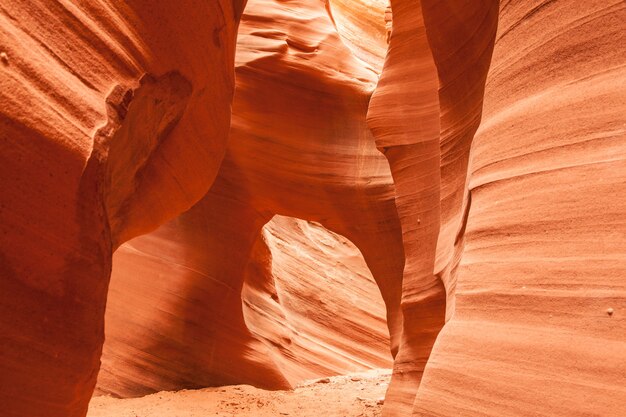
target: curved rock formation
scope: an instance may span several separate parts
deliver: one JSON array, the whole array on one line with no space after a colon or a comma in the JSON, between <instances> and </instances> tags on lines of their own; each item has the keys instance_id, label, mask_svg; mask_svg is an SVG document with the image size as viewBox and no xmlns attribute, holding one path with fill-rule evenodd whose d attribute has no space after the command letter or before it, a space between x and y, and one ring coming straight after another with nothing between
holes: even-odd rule
<instances>
[{"instance_id":1,"label":"curved rock formation","mask_svg":"<svg viewBox=\"0 0 626 417\"><path fill-rule=\"evenodd\" d=\"M496 46L486 88L483 123L473 144L470 184L471 205L465 233L466 245L457 278L456 311L441 333L430 358L415 403L414 415L512 415L589 415L620 416L625 414L626 362L624 358L626 323L622 313L626 303L626 238L626 186L626 137L624 127L626 64L624 21L626 11L623 2L502 2Z\"/></svg>"},{"instance_id":2,"label":"curved rock formation","mask_svg":"<svg viewBox=\"0 0 626 417\"><path fill-rule=\"evenodd\" d=\"M243 5L241 1L193 2L104 2L8 1L0 4L0 295L0 402L5 416L84 416L96 380L103 337L103 321L112 250L126 239L151 230L193 204L207 192L225 151L234 81L233 65L236 24Z\"/></svg>"},{"instance_id":3,"label":"curved rock formation","mask_svg":"<svg viewBox=\"0 0 626 417\"><path fill-rule=\"evenodd\" d=\"M139 396L158 391L245 383L271 389L291 387L304 380L365 369L390 366L389 342L385 324L385 309L377 287L358 250L346 240L313 223L278 217L269 222L253 244L252 253L242 253L236 250L242 241L236 237L238 230L222 211L203 203L156 231L126 243L116 252L106 315L107 330L97 393L124 397ZM255 237L255 231L248 231L247 236ZM243 282L232 278L243 277Z\"/></svg>"},{"instance_id":4,"label":"curved rock formation","mask_svg":"<svg viewBox=\"0 0 626 417\"><path fill-rule=\"evenodd\" d=\"M229 198L233 203L252 208L258 217L276 214L318 222L328 229L346 237L358 247L379 286L387 307L387 314L392 340L392 351L396 350L400 324L399 311L400 288L404 259L399 222L394 200L394 188L387 161L376 149L365 119L369 99L377 78L376 74L357 60L342 42L323 4L304 2L291 2L290 8L298 6L297 13L276 1L257 0L249 5L240 32L237 62L237 91L233 108L233 120L228 151L212 193ZM275 30L282 25L288 30Z\"/></svg>"},{"instance_id":5,"label":"curved rock formation","mask_svg":"<svg viewBox=\"0 0 626 417\"><path fill-rule=\"evenodd\" d=\"M98 392L129 396L160 390L243 382L270 388L286 388L305 378L387 364L386 344L394 358L393 373L383 411L385 417L415 415L584 415L623 416L624 409L626 273L626 137L624 123L626 72L626 8L621 1L392 0L393 28L387 50L384 0L252 0L244 13L235 59L235 36L245 1L175 2L7 1L0 6L0 403L6 416L83 416L96 381L104 332L104 309L113 252L117 249L107 317L107 340Z\"/></svg>"},{"instance_id":6,"label":"curved rock formation","mask_svg":"<svg viewBox=\"0 0 626 417\"><path fill-rule=\"evenodd\" d=\"M325 318L323 310L305 319L307 305L288 300L314 293L318 309L333 302L322 298L317 272L297 265L298 258L279 253L270 269L267 250L260 237L261 229L276 214L314 221L352 241L357 246L380 289L372 287L362 296L370 305L382 292L394 347L398 345L400 289L404 258L392 180L386 160L377 150L364 118L377 75L356 59L342 42L323 3L301 1L288 4L274 0L256 0L249 3L241 22L236 63L237 82L229 147L216 183L201 203L158 232L132 241L116 254L115 278L110 302L104 370L99 391L124 396L169 389L246 382L268 388L286 388L306 378L387 364L388 343L384 338L379 315L371 316L359 305L345 317ZM312 242L303 241L300 223L289 223L273 221L274 243L280 237L300 240L301 251L312 253L310 261L338 277L364 275L363 266L340 267L341 254L326 259L313 248L331 237L320 228ZM161 284L148 295L137 293L142 282L160 279ZM334 282L336 298L356 298L356 289L340 290ZM241 301L242 287L248 308L246 324ZM139 303L137 316L128 321L128 310ZM284 297L272 288L274 279L282 285ZM328 328L324 333L318 328L324 320ZM137 329L129 336L127 326ZM343 340L336 334L343 327ZM337 253L343 245L334 244Z\"/></svg>"},{"instance_id":7,"label":"curved rock formation","mask_svg":"<svg viewBox=\"0 0 626 417\"><path fill-rule=\"evenodd\" d=\"M385 307L378 288L359 250L346 239L327 230L317 223L276 216L265 227L262 234L255 244L243 287L244 315L247 326L255 336L271 347L273 359L291 385L318 377L350 372L356 369L390 368L392 363L385 317Z\"/></svg>"},{"instance_id":8,"label":"curved rock formation","mask_svg":"<svg viewBox=\"0 0 626 417\"><path fill-rule=\"evenodd\" d=\"M403 326L399 352L394 362L394 371L385 405L386 415L399 415L411 404L418 386L422 371L433 343L444 322L445 310L445 290L441 281L434 273L435 254L440 221L440 187L439 108L437 72L427 40L420 5L413 2L393 2L393 30L382 75L369 107L368 122L376 138L376 144L388 159L396 187L396 202L403 233L403 244L406 258L402 286L402 308Z\"/></svg>"},{"instance_id":9,"label":"curved rock formation","mask_svg":"<svg viewBox=\"0 0 626 417\"><path fill-rule=\"evenodd\" d=\"M404 273L402 302L404 322L402 344L397 358L385 408L385 415L403 415L410 412L430 350L439 331L454 310L455 271L463 250L464 212L467 208L465 186L469 150L474 133L480 121L483 87L490 60L497 19L496 4L490 1L469 3L422 1L417 4L400 0L393 2L393 30L383 73L369 108L368 121L376 137L376 144L388 158L396 186L396 199L402 224L406 263ZM461 45L455 41L460 38L465 40Z\"/></svg>"}]
</instances>

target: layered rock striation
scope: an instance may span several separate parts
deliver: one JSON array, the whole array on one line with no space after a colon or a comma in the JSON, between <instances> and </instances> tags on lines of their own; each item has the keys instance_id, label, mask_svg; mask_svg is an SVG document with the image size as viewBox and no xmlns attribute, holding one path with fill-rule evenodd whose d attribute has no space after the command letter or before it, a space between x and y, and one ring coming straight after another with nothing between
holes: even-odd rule
<instances>
[{"instance_id":1,"label":"layered rock striation","mask_svg":"<svg viewBox=\"0 0 626 417\"><path fill-rule=\"evenodd\" d=\"M287 388L304 379L353 370L389 365L390 351L396 349L400 335L400 295L404 257L392 178L385 157L378 152L365 120L369 98L378 78L375 72L357 60L339 36L329 11L322 2L257 0L247 6L240 25L236 63L237 83L228 149L213 188L196 206L158 231L129 242L116 253L113 284L109 302L107 341L99 392L125 396L170 389L238 383L248 383L267 388ZM276 214L318 223L314 227L302 222L271 220ZM147 295L138 291L145 282L160 281ZM352 304L341 307L323 294ZM353 244L350 255L341 253ZM296 251L300 256L289 256L289 250ZM393 348L388 347L390 329Z\"/></svg>"},{"instance_id":2,"label":"layered rock striation","mask_svg":"<svg viewBox=\"0 0 626 417\"><path fill-rule=\"evenodd\" d=\"M122 241L149 231L193 205L209 189L225 151L234 83L234 52L237 23L243 7L242 1L191 2L104 2L8 1L0 5L0 256L0 402L5 416L83 416L95 385L104 335L104 315L112 252Z\"/></svg>"},{"instance_id":3,"label":"layered rock striation","mask_svg":"<svg viewBox=\"0 0 626 417\"><path fill-rule=\"evenodd\" d=\"M456 278L455 314L442 330L429 359L414 406L414 415L507 415L578 416L587 415L622 416L626 411L624 407L626 364L624 358L626 322L621 312L626 304L626 246L626 187L626 132L623 125L626 100L626 54L623 47L625 8L623 2L500 2L499 23L492 63L486 82L483 119L472 146L468 186L471 204L465 227L465 247Z\"/></svg>"},{"instance_id":4,"label":"layered rock striation","mask_svg":"<svg viewBox=\"0 0 626 417\"><path fill-rule=\"evenodd\" d=\"M520 415L624 415L625 331L626 176L624 2L391 0L392 15L383 0L250 0L202 2L9 2L0 5L0 400L7 416L83 416L97 379L97 392L131 397L155 391L243 383L274 389L291 387L303 379L388 365L393 357L393 372L383 411L383 416ZM106 342L99 377L107 293ZM384 17L393 17L388 40Z\"/></svg>"}]
</instances>

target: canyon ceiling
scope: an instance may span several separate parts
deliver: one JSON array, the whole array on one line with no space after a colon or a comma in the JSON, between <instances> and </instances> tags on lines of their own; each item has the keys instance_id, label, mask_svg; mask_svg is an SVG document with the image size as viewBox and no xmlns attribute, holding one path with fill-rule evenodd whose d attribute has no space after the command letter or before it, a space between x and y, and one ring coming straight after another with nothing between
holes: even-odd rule
<instances>
[{"instance_id":1,"label":"canyon ceiling","mask_svg":"<svg viewBox=\"0 0 626 417\"><path fill-rule=\"evenodd\" d=\"M384 18L388 0L130 0L2 0L0 7L0 403L4 417L83 417L93 393L130 397L159 391L242 383L270 389L286 389L305 379L377 367L394 368L383 410L383 416L626 416L626 3L618 0L391 0L393 29L388 44Z\"/></svg>"}]
</instances>

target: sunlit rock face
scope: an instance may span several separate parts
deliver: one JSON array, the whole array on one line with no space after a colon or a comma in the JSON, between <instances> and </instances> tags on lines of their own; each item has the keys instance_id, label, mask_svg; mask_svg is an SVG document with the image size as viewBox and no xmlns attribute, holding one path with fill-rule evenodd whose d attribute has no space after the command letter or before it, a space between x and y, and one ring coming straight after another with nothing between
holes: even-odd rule
<instances>
[{"instance_id":1,"label":"sunlit rock face","mask_svg":"<svg viewBox=\"0 0 626 417\"><path fill-rule=\"evenodd\" d=\"M430 358L414 406L414 415L546 415L589 415L620 416L625 414L626 362L624 358L626 323L623 313L626 306L626 186L626 141L624 119L626 104L626 51L622 46L626 38L623 23L626 12L624 2L500 2L497 40L485 90L483 120L472 146L469 186L471 202L465 233L465 247L457 276L455 313L438 338Z\"/></svg>"},{"instance_id":2,"label":"sunlit rock face","mask_svg":"<svg viewBox=\"0 0 626 417\"><path fill-rule=\"evenodd\" d=\"M154 391L242 383L268 388L287 388L307 378L392 365L387 318L398 345L403 253L400 227L394 201L394 187L386 159L376 148L365 119L369 98L378 78L375 71L356 59L337 33L336 27L323 2L250 1L240 25L236 62L237 82L228 150L213 189L189 211L152 234L127 242L115 255L107 318L107 340L97 392L132 397ZM278 219L268 223L275 214L317 222Z\"/></svg>"},{"instance_id":3,"label":"sunlit rock face","mask_svg":"<svg viewBox=\"0 0 626 417\"><path fill-rule=\"evenodd\" d=\"M0 402L7 417L83 416L98 377L97 393L133 397L155 391L238 383L285 389L306 378L390 365L393 372L382 415L625 416L626 283L626 134L625 5L619 1L391 0L393 30L387 40L385 0L225 0L205 2L7 1L0 7ZM99 375L107 292L106 341Z\"/></svg>"},{"instance_id":4,"label":"sunlit rock face","mask_svg":"<svg viewBox=\"0 0 626 417\"><path fill-rule=\"evenodd\" d=\"M356 58L371 66L379 73L381 72L385 57L387 53L387 36L384 18L385 11L389 4L388 0L328 0L327 7L337 28L338 33L346 45L352 51Z\"/></svg>"},{"instance_id":5,"label":"sunlit rock face","mask_svg":"<svg viewBox=\"0 0 626 417\"><path fill-rule=\"evenodd\" d=\"M348 241L316 224L277 216L266 225L253 243L252 253L240 253L235 250L243 233L220 212L214 217L207 215L207 206L200 205L155 232L127 243L116 252L107 309L107 336L96 394L107 394L122 397L140 396L157 391L244 383L266 388L286 388L304 380L357 370L390 366L389 341L385 321L385 309L378 289L358 249ZM220 269L223 264L240 266L238 279ZM216 226L220 219L230 227Z\"/></svg>"},{"instance_id":6,"label":"sunlit rock face","mask_svg":"<svg viewBox=\"0 0 626 417\"><path fill-rule=\"evenodd\" d=\"M292 385L306 379L348 372L352 369L389 368L393 362L389 350L389 338L385 318L385 307L376 283L359 250L348 239L327 230L317 223L276 216L265 227L255 243L250 262L247 268L242 295L246 325L254 335L271 348L271 355L278 367Z\"/></svg>"},{"instance_id":7,"label":"sunlit rock face","mask_svg":"<svg viewBox=\"0 0 626 417\"><path fill-rule=\"evenodd\" d=\"M404 231L407 260L403 285L420 289L403 294L405 330L410 317L437 319L408 331L423 332L430 326L435 331L444 324L444 309L437 310L435 286L438 278L445 289L445 324L422 374L419 370L433 345L410 342L412 359L405 359L401 345L385 407L385 415L519 415L532 410L545 415L622 415L625 409L615 400L623 394L625 364L619 353L624 347L624 321L615 314L615 305L624 305L624 186L624 88L624 32L617 22L626 14L622 3L500 4L496 2L420 2L421 9L393 1L394 29L383 73L369 108L369 121L378 144L388 158L395 182L398 210ZM427 140L438 136L440 169L426 170L437 151ZM440 226L428 228L426 201L431 201L430 218ZM422 250L430 248L430 256L409 249L416 242ZM423 270L410 268L414 255ZM483 126L471 143L481 120L484 95ZM592 389L579 381L594 381ZM399 102L408 105L399 112Z\"/></svg>"}]
</instances>

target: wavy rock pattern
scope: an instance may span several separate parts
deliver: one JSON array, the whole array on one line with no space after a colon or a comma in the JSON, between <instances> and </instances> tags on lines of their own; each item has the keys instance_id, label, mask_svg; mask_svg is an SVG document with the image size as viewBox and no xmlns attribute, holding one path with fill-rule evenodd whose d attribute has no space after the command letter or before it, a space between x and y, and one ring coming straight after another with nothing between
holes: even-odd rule
<instances>
[{"instance_id":1,"label":"wavy rock pattern","mask_svg":"<svg viewBox=\"0 0 626 417\"><path fill-rule=\"evenodd\" d=\"M238 15L243 7L242 1L190 2L107 2L7 1L0 5L0 273L0 397L4 416L84 416L95 383L104 334L103 321L112 250L122 241L151 230L193 205L209 188L225 151L234 83L233 61ZM172 71L181 74L176 78L159 78Z\"/></svg>"},{"instance_id":2,"label":"wavy rock pattern","mask_svg":"<svg viewBox=\"0 0 626 417\"><path fill-rule=\"evenodd\" d=\"M324 4L299 0L288 5L276 0L256 0L249 3L241 22L236 63L237 81L230 141L225 159L212 191L194 208L159 231L128 243L116 254L113 284L109 302L107 341L98 391L123 396L169 389L239 383L248 383L267 388L284 388L308 378L389 364L389 346L383 317L388 316L393 339L399 339L399 310L403 257L400 227L394 201L394 189L386 159L377 151L365 121L368 100L376 81L376 73L362 65L342 42ZM262 237L261 229L276 214L314 221L352 241L367 264L358 261L361 255L341 255L350 244L336 242L323 252L316 248L338 239L320 227L303 227L301 222L273 221ZM362 299L366 305L380 306L381 291L387 305L380 311L353 304L350 310L320 296L325 293L343 300ZM162 281L148 296L137 291L145 279ZM337 283L348 281L357 287L341 290ZM135 316L128 320L129 307L139 305ZM365 277L373 276L380 288L367 283ZM330 318L324 310L326 305L333 306ZM301 264L305 252L310 265ZM289 256L289 249L298 252L300 256ZM136 329L129 337L127 325ZM241 290L246 308L242 311ZM338 72L337 60L344 64Z\"/></svg>"},{"instance_id":3,"label":"wavy rock pattern","mask_svg":"<svg viewBox=\"0 0 626 417\"><path fill-rule=\"evenodd\" d=\"M243 292L245 324L254 335L271 347L273 360L292 386L302 381L324 376L350 372L355 369L390 368L392 363L385 317L385 307L376 284L360 252L350 241L325 229L317 223L276 216L264 228L262 235L257 239L246 275Z\"/></svg>"},{"instance_id":4,"label":"wavy rock pattern","mask_svg":"<svg viewBox=\"0 0 626 417\"><path fill-rule=\"evenodd\" d=\"M587 415L622 416L625 380L626 234L626 139L624 121L626 101L625 5L621 1L392 0L393 30L387 50L383 0L252 0L244 13L235 58L235 37L245 1L178 2L6 1L0 7L0 402L6 416L83 416L95 385L104 334L104 310L113 251L113 277L107 314L107 339L98 391L131 397L156 390L243 382L270 388L288 387L305 378L388 364L387 343L395 360L383 413L386 417L414 415Z\"/></svg>"},{"instance_id":5,"label":"wavy rock pattern","mask_svg":"<svg viewBox=\"0 0 626 417\"><path fill-rule=\"evenodd\" d=\"M624 127L626 64L623 23L626 12L623 2L534 1L530 2L501 2L496 45L485 91L484 117L472 148L469 186L472 201L465 232L465 248L457 276L455 313L441 333L429 359L415 403L414 415L442 416L459 415L507 416L536 415L546 416L625 415L626 362L624 358L626 324L623 313L626 302L626 246L626 186L626 137Z\"/></svg>"},{"instance_id":6,"label":"wavy rock pattern","mask_svg":"<svg viewBox=\"0 0 626 417\"><path fill-rule=\"evenodd\" d=\"M386 32L383 20L388 0L328 0L327 7L332 17L341 38L354 54L356 58L371 66L377 73L381 72L387 51Z\"/></svg>"},{"instance_id":7,"label":"wavy rock pattern","mask_svg":"<svg viewBox=\"0 0 626 417\"><path fill-rule=\"evenodd\" d=\"M96 394L108 394L121 397L139 396L158 391L244 383L266 388L289 388L304 380L335 374L391 365L385 321L385 309L377 287L358 250L347 240L313 223L278 217L269 222L254 242L255 230L247 232L253 246L252 253L235 250L244 237L236 240L237 226L225 219L225 213L203 202L157 231L126 243L116 252L107 309L107 336ZM154 283L146 288L146 282Z\"/></svg>"},{"instance_id":8,"label":"wavy rock pattern","mask_svg":"<svg viewBox=\"0 0 626 417\"><path fill-rule=\"evenodd\" d=\"M465 186L470 144L480 121L483 88L491 54L497 19L494 2L477 2L471 3L421 1L417 4L400 1L393 2L393 30L383 73L369 108L368 119L378 145L389 161L396 187L396 200L402 225L406 262L404 273L402 303L404 323L402 340L384 410L386 416L410 414L424 368L437 334L454 310L455 272L462 253L465 213L467 209ZM456 42L460 38L465 39L462 45Z\"/></svg>"}]
</instances>

